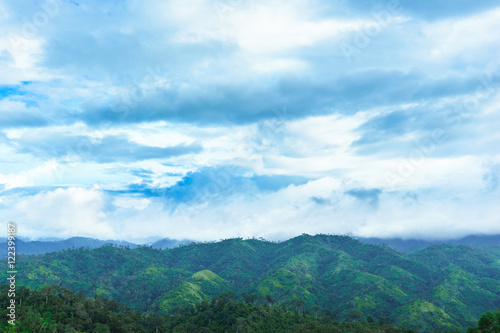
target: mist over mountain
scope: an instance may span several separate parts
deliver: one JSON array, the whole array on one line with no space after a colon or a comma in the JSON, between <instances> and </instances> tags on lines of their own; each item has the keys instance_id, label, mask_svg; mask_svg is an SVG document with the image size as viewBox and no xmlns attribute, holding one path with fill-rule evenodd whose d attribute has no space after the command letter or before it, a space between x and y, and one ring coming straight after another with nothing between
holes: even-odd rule
<instances>
[{"instance_id":1,"label":"mist over mountain","mask_svg":"<svg viewBox=\"0 0 500 333\"><path fill-rule=\"evenodd\" d=\"M155 249L168 249L173 248L177 246L182 245L193 243L193 241L187 240L177 240L168 238L164 238L164 239L159 240L151 244L151 247Z\"/></svg>"}]
</instances>

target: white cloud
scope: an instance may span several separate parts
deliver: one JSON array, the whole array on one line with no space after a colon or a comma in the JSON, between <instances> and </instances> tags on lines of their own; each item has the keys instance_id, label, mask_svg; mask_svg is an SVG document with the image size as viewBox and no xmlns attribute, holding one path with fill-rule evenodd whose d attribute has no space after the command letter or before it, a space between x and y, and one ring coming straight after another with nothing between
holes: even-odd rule
<instances>
[{"instance_id":1,"label":"white cloud","mask_svg":"<svg viewBox=\"0 0 500 333\"><path fill-rule=\"evenodd\" d=\"M8 219L17 222L19 227L19 235L31 238L38 238L48 236L69 237L78 235L104 238L116 236L110 225L105 223L106 214L104 210L106 203L102 192L80 188L61 188L51 191L41 192L35 195L23 196L16 196L7 198L11 205L8 209L2 209L2 215Z\"/></svg>"},{"instance_id":2,"label":"white cloud","mask_svg":"<svg viewBox=\"0 0 500 333\"><path fill-rule=\"evenodd\" d=\"M23 187L40 186L45 186L50 185L58 166L57 161L51 160L42 165L29 170L10 174L0 174L0 185L4 185L6 189L10 189Z\"/></svg>"},{"instance_id":3,"label":"white cloud","mask_svg":"<svg viewBox=\"0 0 500 333\"><path fill-rule=\"evenodd\" d=\"M308 66L306 62L300 60L294 59L289 59L279 58L277 59L260 61L256 61L254 65L253 64L253 69L259 72L267 73L272 72L279 72L283 71L290 72L299 72L305 70Z\"/></svg>"},{"instance_id":4,"label":"white cloud","mask_svg":"<svg viewBox=\"0 0 500 333\"><path fill-rule=\"evenodd\" d=\"M414 17L395 16L361 51L359 59L348 64L340 52L340 41L351 41L374 22L368 8L361 15L336 1L334 7L304 0L232 1L228 12L220 13L211 0L130 1L122 2L89 2L76 5L71 2L32 37L23 38L23 17L31 18L42 9L35 0L30 5L0 2L0 40L0 117L6 120L0 134L0 210L2 215L18 222L28 237L86 235L99 238L139 239L158 235L179 238L210 239L240 235L282 238L305 232L357 233L364 236L457 234L478 231L497 231L494 209L499 192L486 191L484 175L495 171L484 166L498 163L498 93L480 100L476 113L448 132L449 138L416 163L413 159L423 132L440 126L440 119L410 112L416 108L441 109L457 105L474 93L469 86L476 72L490 74L493 90L498 69L500 8L473 15L427 21ZM126 192L132 186L171 187L189 172L238 164L249 172L244 176L263 175L301 176L312 180L304 185L288 187L274 192L236 193L205 202L180 204L181 210L169 198L141 197L141 193L115 195L112 191ZM163 147L196 144L204 148L198 153L139 161L86 158L65 144L87 138L94 143L108 136L116 136L125 156L128 146ZM384 145L361 152L355 144L374 117L393 114L376 134L386 136ZM134 98L133 93L143 94L128 104L131 117L99 128L99 111L109 112L121 98ZM343 192L356 188L381 189L378 209ZM172 119L182 118L185 123L155 120L170 117L169 105L185 104L183 112L195 114L191 120L173 110ZM289 114L272 116L277 105L295 109ZM234 102L239 99L256 103L258 110ZM407 200L403 192L417 192L418 200ZM389 172L402 179L392 185L386 176ZM408 119L398 119L397 110L408 110ZM198 119L220 114L222 121ZM40 116L40 125L22 123ZM450 88L451 77L464 81ZM373 102L367 106L363 95L372 95ZM140 113L156 117L145 122ZM438 75L443 86L433 83ZM67 138L69 142L58 142L56 138ZM359 74L366 73L366 82Z\"/></svg>"},{"instance_id":5,"label":"white cloud","mask_svg":"<svg viewBox=\"0 0 500 333\"><path fill-rule=\"evenodd\" d=\"M18 222L22 236L33 238L47 236L69 237L75 235L83 235L102 239L115 238L143 242L153 238L166 237L181 239L209 240L238 236L246 237L261 236L270 239L283 239L305 232L313 234L320 233L352 234L360 236L446 238L458 237L475 232L495 233L500 231L496 212L498 196L485 199L479 196L482 190L478 187L469 189L469 193L454 194L444 189L430 191L426 188L409 192L379 192L377 203L362 201L344 192L357 186L329 176L297 186L291 185L277 192L261 193L251 196L244 193L237 193L227 197L207 201L182 203L178 206L165 197L140 198L135 195L122 194L113 198L98 189L72 188L52 190L32 195L21 196L14 194L1 197L3 207L0 211L8 219Z\"/></svg>"},{"instance_id":6,"label":"white cloud","mask_svg":"<svg viewBox=\"0 0 500 333\"><path fill-rule=\"evenodd\" d=\"M118 197L114 199L113 204L117 207L121 208L139 210L141 211L147 208L151 202L149 199L145 199L144 197L143 199L124 197Z\"/></svg>"},{"instance_id":7,"label":"white cloud","mask_svg":"<svg viewBox=\"0 0 500 333\"><path fill-rule=\"evenodd\" d=\"M425 25L422 30L423 34L422 39L420 39L420 46L426 45L425 49L426 59L432 61L449 61L455 58L461 58L468 62L474 61L488 55L490 53L484 54L483 50L488 49L492 52L499 50L499 39L498 35L492 32L500 30L500 8L497 8L478 14L457 19L440 20L436 22Z\"/></svg>"},{"instance_id":8,"label":"white cloud","mask_svg":"<svg viewBox=\"0 0 500 333\"><path fill-rule=\"evenodd\" d=\"M309 17L310 13L305 3L276 1L271 1L264 5L258 4L235 11L228 20L237 42L243 49L258 54L268 54L287 50L298 47L310 46L326 38L337 37L343 34L360 29L367 22L360 20L313 20Z\"/></svg>"}]
</instances>

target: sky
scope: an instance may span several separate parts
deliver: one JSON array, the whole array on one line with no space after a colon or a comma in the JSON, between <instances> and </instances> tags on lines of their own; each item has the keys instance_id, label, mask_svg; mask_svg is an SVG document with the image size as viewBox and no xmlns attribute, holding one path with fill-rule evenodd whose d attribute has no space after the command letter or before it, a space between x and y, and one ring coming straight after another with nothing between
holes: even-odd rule
<instances>
[{"instance_id":1,"label":"sky","mask_svg":"<svg viewBox=\"0 0 500 333\"><path fill-rule=\"evenodd\" d=\"M145 242L165 237L203 241L235 237L260 237L278 241L305 233L343 234L366 237L455 238L471 234L500 234L500 111L500 4L495 0L329 0L87 0L34 0L14 1L0 0L0 217L17 223L20 236L32 239L77 236Z\"/></svg>"}]
</instances>

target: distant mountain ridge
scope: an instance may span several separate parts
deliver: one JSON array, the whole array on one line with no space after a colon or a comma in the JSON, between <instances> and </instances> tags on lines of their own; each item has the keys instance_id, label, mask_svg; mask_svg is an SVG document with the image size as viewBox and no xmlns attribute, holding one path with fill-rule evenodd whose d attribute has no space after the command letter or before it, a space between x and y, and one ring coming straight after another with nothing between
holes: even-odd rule
<instances>
[{"instance_id":1,"label":"distant mountain ridge","mask_svg":"<svg viewBox=\"0 0 500 333\"><path fill-rule=\"evenodd\" d=\"M376 245L386 245L400 252L405 252L420 249L427 246L435 244L446 244L465 245L473 247L479 247L492 245L496 246L500 246L500 235L470 235L459 239L437 240L404 239L400 238L374 238L352 237L364 243ZM132 242L116 240L100 240L92 238L82 237L73 237L68 239L51 241L47 240L33 241L26 241L18 238L16 250L18 254L38 255L68 249L75 247L82 247L88 249L92 249L111 244L117 246L123 246L131 248L135 248L141 245ZM170 249L182 245L190 244L196 242L191 240L179 240L168 238L163 238L149 245L155 249ZM0 258L5 258L7 255L7 243L4 241L0 243Z\"/></svg>"},{"instance_id":2,"label":"distant mountain ridge","mask_svg":"<svg viewBox=\"0 0 500 333\"><path fill-rule=\"evenodd\" d=\"M82 247L86 249L92 249L107 245L122 246L132 248L132 249L142 245L126 241L114 240L100 240L92 238L82 237L74 237L63 240L50 240L28 241L21 238L16 241L16 254L39 255L47 253ZM178 240L167 238L163 238L149 245L155 249L169 249L177 246L191 243L193 241L187 240ZM0 258L4 258L7 257L7 243L6 240L0 243Z\"/></svg>"},{"instance_id":3,"label":"distant mountain ridge","mask_svg":"<svg viewBox=\"0 0 500 333\"><path fill-rule=\"evenodd\" d=\"M494 246L500 246L500 235L469 235L459 239L428 240L393 238L371 238L353 237L364 243L378 245L386 245L400 252L405 252L422 248L431 245L442 244L465 245L473 247Z\"/></svg>"},{"instance_id":4,"label":"distant mountain ridge","mask_svg":"<svg viewBox=\"0 0 500 333\"><path fill-rule=\"evenodd\" d=\"M21 239L16 239L16 254L37 255L69 249L82 247L88 249L97 248L106 245L122 246L126 247L135 248L139 245L127 241L105 240L101 240L83 237L73 237L65 240L47 241L25 241ZM0 258L4 258L7 257L7 242L3 241L0 245Z\"/></svg>"}]
</instances>

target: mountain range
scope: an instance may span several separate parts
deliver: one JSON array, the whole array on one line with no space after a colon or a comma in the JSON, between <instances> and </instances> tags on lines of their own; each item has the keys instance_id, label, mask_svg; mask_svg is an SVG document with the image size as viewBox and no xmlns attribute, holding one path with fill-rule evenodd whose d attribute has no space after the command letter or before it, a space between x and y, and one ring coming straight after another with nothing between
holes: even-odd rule
<instances>
[{"instance_id":1,"label":"mountain range","mask_svg":"<svg viewBox=\"0 0 500 333\"><path fill-rule=\"evenodd\" d=\"M269 297L277 304L305 309L322 308L336 314L339 320L362 320L368 318L385 318L396 325L426 332L438 330L462 330L475 324L482 313L500 307L500 247L493 245L478 247L453 244L433 244L405 253L399 252L388 246L368 244L347 236L321 235L304 235L282 242L272 242L254 239L229 239L218 242L195 243L164 250L156 249L151 246L119 247L108 245L93 249L76 248L37 256L20 256L18 262L18 283L36 289L49 285L56 285L91 296L98 295L124 303L136 310L170 313L180 306L193 305L229 291L254 297Z\"/></svg>"},{"instance_id":2,"label":"mountain range","mask_svg":"<svg viewBox=\"0 0 500 333\"><path fill-rule=\"evenodd\" d=\"M106 245L123 246L131 248L137 248L139 244L126 241L116 240L100 240L92 238L80 237L74 237L64 240L60 239L50 240L26 241L22 239L18 239L16 243L16 250L17 254L26 254L35 255L42 254L74 248L82 247L88 249L97 248ZM465 245L473 247L479 247L491 245L500 246L500 235L470 235L465 237L457 239L443 239L437 240L415 239L391 238L372 238L354 237L358 240L364 243L379 245L386 245L400 252L406 252L423 248L432 244L446 244ZM156 249L168 249L195 242L191 240L179 240L168 238L163 238L152 243L146 244ZM0 258L7 258L7 243L5 239L0 245Z\"/></svg>"},{"instance_id":3,"label":"mountain range","mask_svg":"<svg viewBox=\"0 0 500 333\"><path fill-rule=\"evenodd\" d=\"M16 253L20 254L37 255L74 248L94 249L106 245L111 245L119 247L137 248L139 245L131 242L118 240L100 240L92 238L80 237L73 237L65 240L46 240L28 241L21 239L17 239L16 244ZM184 240L178 240L167 238L163 238L149 245L156 249L165 249L172 248L181 244L189 243L192 241ZM4 258L7 257L7 241L0 242L0 258Z\"/></svg>"},{"instance_id":4,"label":"mountain range","mask_svg":"<svg viewBox=\"0 0 500 333\"><path fill-rule=\"evenodd\" d=\"M456 239L435 239L431 240L427 239L414 239L392 238L367 238L357 237L358 240L365 243L379 245L386 245L400 252L406 252L420 249L429 245L438 244L444 244L465 245L473 247L480 247L492 245L496 246L500 246L500 235L470 235Z\"/></svg>"}]
</instances>

